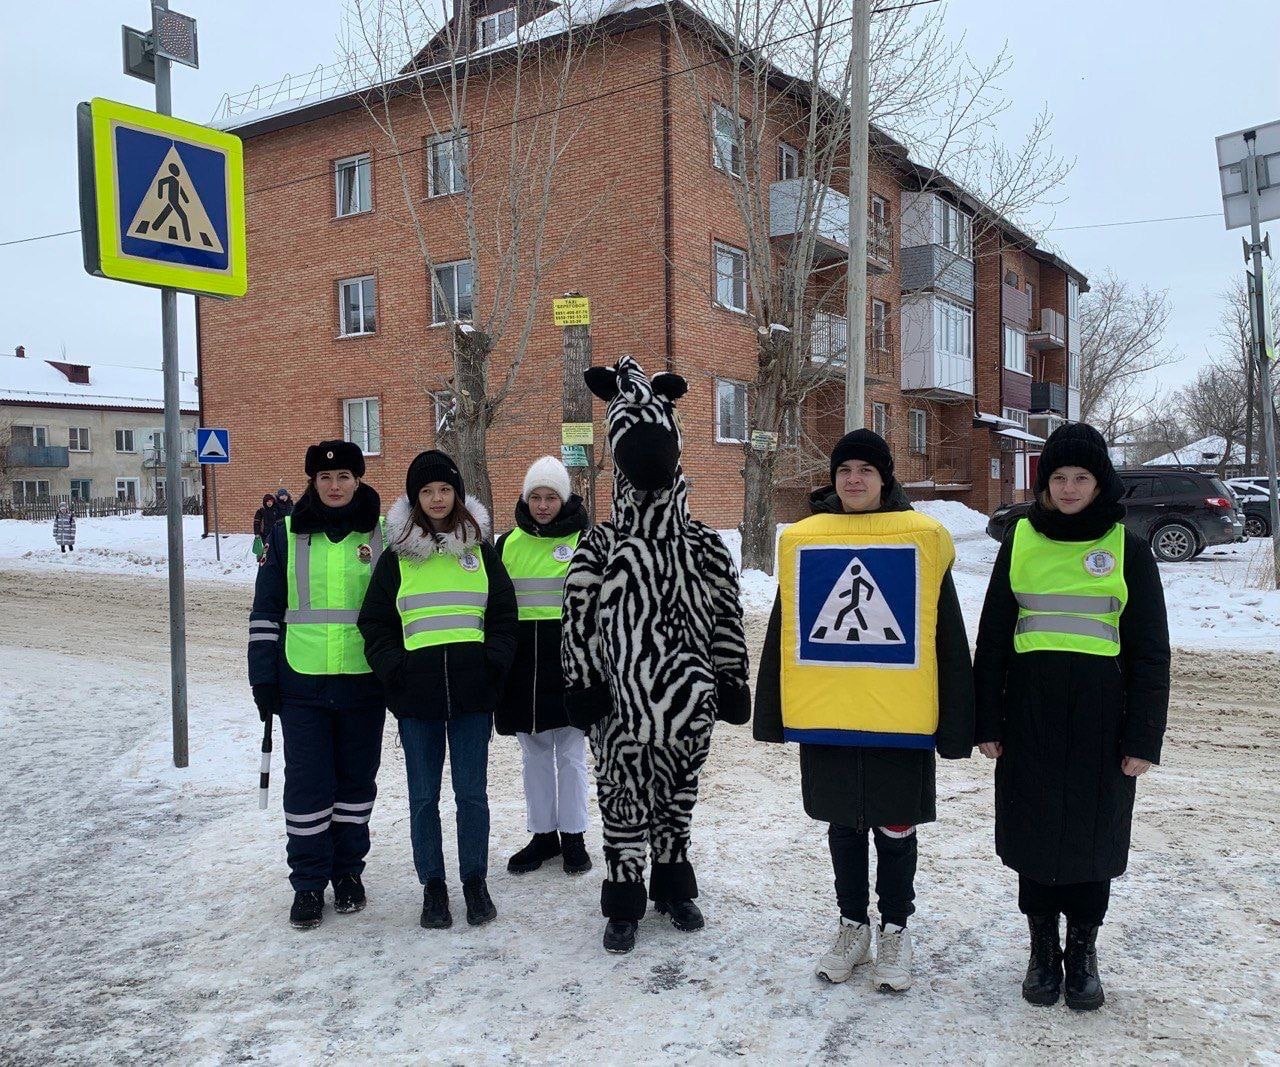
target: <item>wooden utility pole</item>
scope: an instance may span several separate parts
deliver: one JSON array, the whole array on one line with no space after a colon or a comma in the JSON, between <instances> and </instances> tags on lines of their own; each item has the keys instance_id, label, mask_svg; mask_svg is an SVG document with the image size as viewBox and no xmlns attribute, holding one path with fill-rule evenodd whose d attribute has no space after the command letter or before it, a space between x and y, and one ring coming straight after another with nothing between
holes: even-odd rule
<instances>
[{"instance_id":1,"label":"wooden utility pole","mask_svg":"<svg viewBox=\"0 0 1280 1067\"><path fill-rule=\"evenodd\" d=\"M592 349L588 310L586 323L563 325L564 372L562 404L562 424L593 424L592 395L586 386L584 374L591 365ZM573 492L582 498L592 522L596 522L595 486L597 475L593 442L569 447L582 449L585 454L585 465L568 465ZM581 292L574 291L564 294L565 301L582 301ZM566 451L565 459L575 459L575 454Z\"/></svg>"}]
</instances>

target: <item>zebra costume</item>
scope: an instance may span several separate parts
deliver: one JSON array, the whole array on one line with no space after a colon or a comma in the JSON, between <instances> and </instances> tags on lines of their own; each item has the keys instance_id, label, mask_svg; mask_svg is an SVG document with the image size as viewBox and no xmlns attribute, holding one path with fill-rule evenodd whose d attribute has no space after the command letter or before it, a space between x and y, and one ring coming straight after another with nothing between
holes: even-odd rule
<instances>
[{"instance_id":1,"label":"zebra costume","mask_svg":"<svg viewBox=\"0 0 1280 1067\"><path fill-rule=\"evenodd\" d=\"M570 721L589 730L596 766L606 865L601 912L611 920L638 921L646 911L644 876L647 847L653 851L649 895L660 906L697 897L697 884L687 853L699 774L708 751L715 718L742 723L749 717L748 667L736 569L726 545L713 529L688 517L686 484L679 463L681 439L673 405L688 389L683 378L666 372L650 380L634 360L624 356L613 368L593 367L585 375L593 394L607 401L607 434L615 465L612 518L587 532L578 545L566 579L561 653Z\"/></svg>"}]
</instances>

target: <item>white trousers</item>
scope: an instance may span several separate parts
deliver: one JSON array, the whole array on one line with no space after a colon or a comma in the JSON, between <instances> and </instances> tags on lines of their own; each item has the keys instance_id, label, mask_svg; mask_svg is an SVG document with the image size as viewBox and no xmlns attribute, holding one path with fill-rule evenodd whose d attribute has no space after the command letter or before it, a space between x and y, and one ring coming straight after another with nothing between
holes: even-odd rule
<instances>
[{"instance_id":1,"label":"white trousers","mask_svg":"<svg viewBox=\"0 0 1280 1067\"><path fill-rule=\"evenodd\" d=\"M517 733L522 752L523 782L527 808L527 830L532 833L549 833L557 831L574 834L584 833L587 827L588 811L588 781L584 731L567 726L537 733Z\"/></svg>"}]
</instances>

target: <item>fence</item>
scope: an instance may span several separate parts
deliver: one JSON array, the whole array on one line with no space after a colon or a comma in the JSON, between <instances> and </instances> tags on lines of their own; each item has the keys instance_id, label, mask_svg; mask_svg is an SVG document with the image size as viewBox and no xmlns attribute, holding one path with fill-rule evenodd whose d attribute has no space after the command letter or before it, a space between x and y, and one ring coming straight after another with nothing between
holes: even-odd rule
<instances>
[{"instance_id":1,"label":"fence","mask_svg":"<svg viewBox=\"0 0 1280 1067\"><path fill-rule=\"evenodd\" d=\"M163 501L148 503L136 500L123 500L112 497L96 498L87 500L75 499L66 496L40 497L33 501L17 501L0 499L0 519L13 519L35 521L52 521L61 502L68 504L77 518L87 517L91 518L134 514L157 515L166 513ZM200 515L202 511L199 497L191 496L183 501L183 513L189 515Z\"/></svg>"}]
</instances>

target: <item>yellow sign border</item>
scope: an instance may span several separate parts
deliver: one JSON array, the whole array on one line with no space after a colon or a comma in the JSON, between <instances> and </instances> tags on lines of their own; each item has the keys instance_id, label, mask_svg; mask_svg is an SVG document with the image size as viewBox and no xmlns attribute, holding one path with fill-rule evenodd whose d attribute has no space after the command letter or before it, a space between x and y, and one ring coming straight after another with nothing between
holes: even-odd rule
<instances>
[{"instance_id":1,"label":"yellow sign border","mask_svg":"<svg viewBox=\"0 0 1280 1067\"><path fill-rule=\"evenodd\" d=\"M247 249L245 229L243 144L239 137L180 119L102 98L94 98L90 103L92 127L99 270L104 277L156 287L166 287L204 295L227 297L242 297L248 288ZM226 159L228 269L224 271L143 260L121 253L117 175L113 130L118 124L172 138L223 154Z\"/></svg>"}]
</instances>

